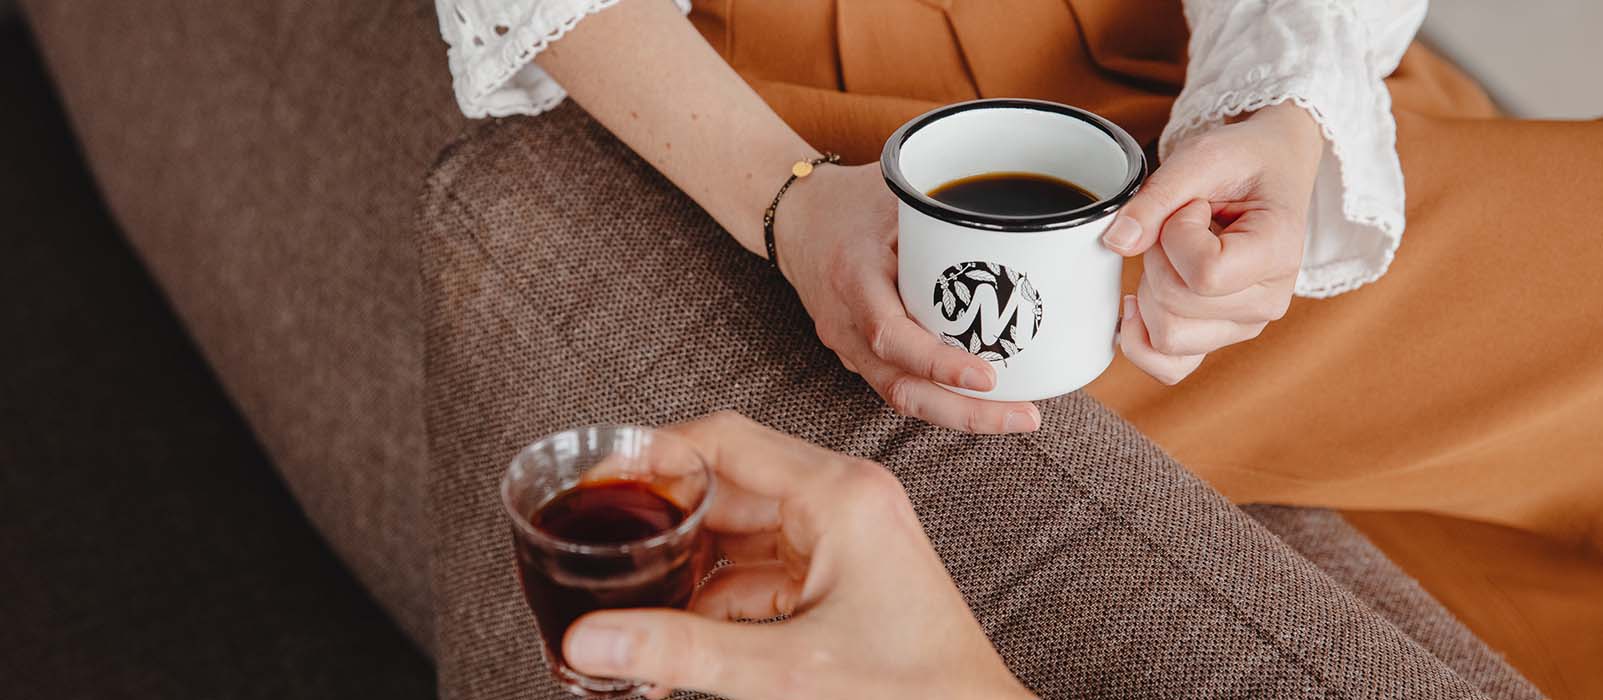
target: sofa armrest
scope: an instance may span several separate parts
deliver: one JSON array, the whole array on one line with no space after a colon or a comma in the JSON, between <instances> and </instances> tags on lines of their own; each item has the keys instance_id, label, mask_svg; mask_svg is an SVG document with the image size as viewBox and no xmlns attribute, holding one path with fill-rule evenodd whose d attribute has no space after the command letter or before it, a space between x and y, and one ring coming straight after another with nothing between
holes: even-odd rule
<instances>
[{"instance_id":1,"label":"sofa armrest","mask_svg":"<svg viewBox=\"0 0 1603 700\"><path fill-rule=\"evenodd\" d=\"M515 584L495 484L510 456L536 436L571 425L597 422L664 423L727 407L827 447L884 462L904 483L927 531L977 616L1016 674L1043 696L1482 697L1479 669L1461 675L1375 610L1177 464L1132 428L1082 392L1043 403L1043 430L1031 435L970 437L897 416L818 344L806 315L786 285L729 240L704 213L574 106L534 118L485 123L442 157L427 185L417 224L426 302L426 370L441 684L448 698L560 698L538 662L536 635ZM1310 533L1354 543L1317 551L1333 567L1362 550L1366 566L1385 562L1332 513L1299 531L1296 511L1264 512L1288 534ZM1515 680L1483 687L1505 697L1537 697ZM1353 576L1402 576L1394 569L1371 566ZM1450 631L1454 644L1473 643L1460 626ZM1474 661L1513 674L1487 653Z\"/></svg>"}]
</instances>

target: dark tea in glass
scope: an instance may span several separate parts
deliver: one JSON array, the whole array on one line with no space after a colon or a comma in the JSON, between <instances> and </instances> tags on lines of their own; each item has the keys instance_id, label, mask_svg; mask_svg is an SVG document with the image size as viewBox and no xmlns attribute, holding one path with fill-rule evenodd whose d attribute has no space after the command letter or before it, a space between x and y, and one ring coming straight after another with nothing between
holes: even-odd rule
<instances>
[{"instance_id":1,"label":"dark tea in glass","mask_svg":"<svg viewBox=\"0 0 1603 700\"><path fill-rule=\"evenodd\" d=\"M513 523L513 540L520 581L544 643L543 652L554 677L571 692L584 697L624 697L640 689L631 681L589 677L566 666L560 645L571 623L595 610L655 607L684 608L712 562L710 541L700 533L700 521L710 499L713 483L708 467L692 447L669 434L635 427L601 426L566 431L545 438L519 453L503 481L502 494Z\"/></svg>"}]
</instances>

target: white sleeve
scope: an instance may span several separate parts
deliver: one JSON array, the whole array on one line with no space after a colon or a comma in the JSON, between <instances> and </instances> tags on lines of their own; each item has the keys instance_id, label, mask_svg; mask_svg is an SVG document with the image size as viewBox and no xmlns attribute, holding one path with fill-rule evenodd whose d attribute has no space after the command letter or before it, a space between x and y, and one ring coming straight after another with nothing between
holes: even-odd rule
<instances>
[{"instance_id":1,"label":"white sleeve","mask_svg":"<svg viewBox=\"0 0 1603 700\"><path fill-rule=\"evenodd\" d=\"M1394 70L1425 16L1427 0L1184 0L1190 32L1188 77L1159 144L1162 157L1185 139L1222 124L1227 117L1289 101L1307 110L1321 126L1326 143L1309 212L1304 258L1295 290L1299 296L1329 297L1378 279L1390 265L1404 229L1404 184L1395 145L1395 124L1384 78Z\"/></svg>"},{"instance_id":2,"label":"white sleeve","mask_svg":"<svg viewBox=\"0 0 1603 700\"><path fill-rule=\"evenodd\" d=\"M459 108L470 118L496 117L516 114L535 115L551 109L566 97L566 92L532 61L535 56L588 16L616 4L619 0L435 0L441 33L448 46L448 60ZM690 8L690 0L673 0L686 13Z\"/></svg>"}]
</instances>

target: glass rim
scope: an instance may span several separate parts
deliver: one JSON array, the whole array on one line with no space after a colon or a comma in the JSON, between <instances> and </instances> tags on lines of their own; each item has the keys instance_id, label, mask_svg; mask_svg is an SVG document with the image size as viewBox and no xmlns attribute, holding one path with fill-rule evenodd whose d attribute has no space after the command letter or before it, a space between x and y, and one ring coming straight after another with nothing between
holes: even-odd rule
<instances>
[{"instance_id":1,"label":"glass rim","mask_svg":"<svg viewBox=\"0 0 1603 700\"><path fill-rule=\"evenodd\" d=\"M504 472L500 482L500 495L504 513L512 522L518 532L552 548L565 552L584 555L623 555L637 551L658 548L694 530L704 518L716 492L717 480L707 457L689 441L660 429L641 425L604 423L586 425L560 430L541 437L518 451ZM614 544L595 544L583 543L554 536L533 526L514 507L511 493L513 470L523 456L549 443L558 436L570 433L593 432L605 430L631 430L649 433L653 440L666 436L670 442L678 442L699 460L701 471L706 480L706 487L699 502L678 525L645 538ZM561 493L565 488L553 493Z\"/></svg>"}]
</instances>

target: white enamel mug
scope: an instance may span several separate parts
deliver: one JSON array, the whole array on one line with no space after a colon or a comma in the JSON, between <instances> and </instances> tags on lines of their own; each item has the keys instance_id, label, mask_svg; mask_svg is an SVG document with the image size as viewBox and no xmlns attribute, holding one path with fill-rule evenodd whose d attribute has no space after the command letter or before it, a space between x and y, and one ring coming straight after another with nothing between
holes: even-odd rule
<instances>
[{"instance_id":1,"label":"white enamel mug","mask_svg":"<svg viewBox=\"0 0 1603 700\"><path fill-rule=\"evenodd\" d=\"M987 393L947 387L964 395L1007 401L1044 399L1077 390L1099 376L1113 360L1116 325L1120 314L1122 257L1102 245L1100 238L1117 211L1136 191L1146 175L1145 155L1133 138L1118 126L1090 112L1057 103L1018 99L989 99L955 104L933 110L903 125L886 144L880 160L885 180L899 199L899 291L909 316L947 343L990 361L997 372L997 386ZM1005 172L1040 173L1074 183L1099 199L1096 203L1074 210L1035 216L1006 216L964 210L937 201L926 194L944 184L970 176Z\"/></svg>"}]
</instances>

